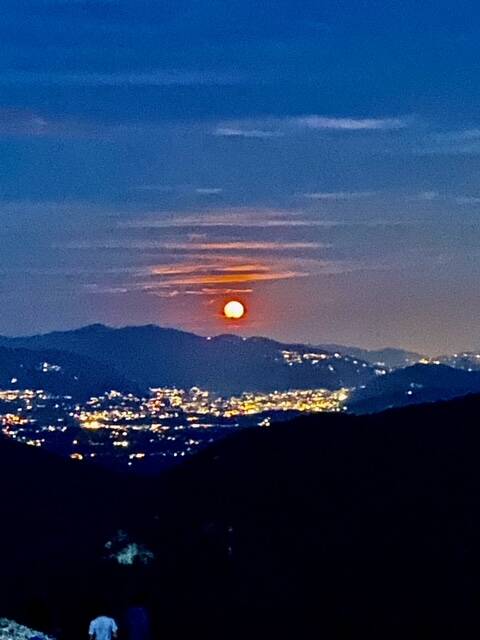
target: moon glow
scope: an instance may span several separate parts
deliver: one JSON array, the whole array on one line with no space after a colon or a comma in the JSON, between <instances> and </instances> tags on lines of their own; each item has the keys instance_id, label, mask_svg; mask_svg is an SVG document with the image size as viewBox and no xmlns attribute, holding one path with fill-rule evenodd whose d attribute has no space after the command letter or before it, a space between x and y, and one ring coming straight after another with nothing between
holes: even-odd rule
<instances>
[{"instance_id":1,"label":"moon glow","mask_svg":"<svg viewBox=\"0 0 480 640\"><path fill-rule=\"evenodd\" d=\"M237 300L231 300L225 304L223 311L225 318L232 320L236 320L240 319L245 315L246 311L244 304Z\"/></svg>"}]
</instances>

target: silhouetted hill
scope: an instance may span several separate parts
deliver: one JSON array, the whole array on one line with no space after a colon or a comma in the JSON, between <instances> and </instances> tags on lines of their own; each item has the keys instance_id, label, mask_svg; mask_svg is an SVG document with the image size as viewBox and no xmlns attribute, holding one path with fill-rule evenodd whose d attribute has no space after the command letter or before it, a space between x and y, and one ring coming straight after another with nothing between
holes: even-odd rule
<instances>
[{"instance_id":1,"label":"silhouetted hill","mask_svg":"<svg viewBox=\"0 0 480 640\"><path fill-rule=\"evenodd\" d=\"M373 379L363 387L356 389L350 397L348 403L348 410L357 413L370 413L384 410L389 408L438 401L480 392L480 372L471 372L442 365L417 364L410 367L399 369Z\"/></svg>"},{"instance_id":2,"label":"silhouetted hill","mask_svg":"<svg viewBox=\"0 0 480 640\"><path fill-rule=\"evenodd\" d=\"M237 637L250 631L252 637L274 637L287 629L297 637L339 637L358 637L362 630L377 631L388 626L389 638L403 630L407 637L466 637L478 633L478 574L480 570L480 483L478 414L480 398L474 397L451 402L392 411L373 416L321 415L266 429L247 430L217 444L170 473L147 481L106 474L78 464L56 461L40 452L0 442L0 489L6 515L0 534L4 549L17 548L1 560L9 569L0 583L5 601L19 609L32 592L40 592L52 608L70 605L69 639L81 638L85 630L78 622L92 599L107 593L119 611L140 585L163 634ZM103 539L119 526L130 528L156 556L151 566L116 567L98 562ZM21 588L13 570L18 563Z\"/></svg>"},{"instance_id":3,"label":"silhouetted hill","mask_svg":"<svg viewBox=\"0 0 480 640\"><path fill-rule=\"evenodd\" d=\"M375 349L369 350L356 347L334 344L324 344L320 346L328 351L337 352L343 355L348 355L373 364L380 364L390 369L402 368L411 365L420 361L424 356L418 353L402 349L388 347L381 349Z\"/></svg>"},{"instance_id":4,"label":"silhouetted hill","mask_svg":"<svg viewBox=\"0 0 480 640\"><path fill-rule=\"evenodd\" d=\"M279 631L288 623L298 629L302 622L312 625L319 637L333 637L332 628L356 638L361 626L379 630L385 623L393 633L410 626L409 638L433 629L439 638L472 626L478 629L478 572L480 568L480 469L478 462L480 435L476 422L480 405L479 397L442 404L409 408L366 417L325 415L308 418L267 430L245 432L212 448L173 474L175 500L194 521L183 525L192 530L207 521L231 553L233 605L246 613L245 628L255 623L252 611L260 612L266 629Z\"/></svg>"},{"instance_id":5,"label":"silhouetted hill","mask_svg":"<svg viewBox=\"0 0 480 640\"><path fill-rule=\"evenodd\" d=\"M464 352L451 355L446 355L438 356L435 360L440 363L449 366L470 371L476 371L480 370L480 353L476 352Z\"/></svg>"},{"instance_id":6,"label":"silhouetted hill","mask_svg":"<svg viewBox=\"0 0 480 640\"><path fill-rule=\"evenodd\" d=\"M174 385L185 388L199 386L230 394L251 390L285 390L291 388L320 388L335 389L363 384L374 375L374 367L349 356L338 356L303 345L286 345L264 338L243 339L235 336L225 335L209 339L181 331L153 326L129 327L115 329L99 325L94 325L74 331L58 332L25 338L0 338L0 345L33 349L57 349L96 359L114 368L125 376L144 386L163 386ZM298 353L298 358L293 357L288 361L283 351ZM302 357L313 351L320 357Z\"/></svg>"},{"instance_id":7,"label":"silhouetted hill","mask_svg":"<svg viewBox=\"0 0 480 640\"><path fill-rule=\"evenodd\" d=\"M1 516L0 541L2 549L0 591L0 616L5 613L24 622L29 622L44 630L53 630L55 618L72 616L72 622L85 626L91 610L86 610L89 604L88 591L95 592L95 585L91 583L91 576L101 580L104 545L118 529L134 522L142 508L142 492L138 488L136 479L107 472L99 468L67 461L51 454L0 438L0 502Z\"/></svg>"},{"instance_id":8,"label":"silhouetted hill","mask_svg":"<svg viewBox=\"0 0 480 640\"><path fill-rule=\"evenodd\" d=\"M116 372L112 367L87 357L55 350L30 350L22 348L10 348L0 347L0 389L4 390L13 389L41 389L54 395L64 396L69 395L76 399L84 399L95 395L99 395L113 389L126 392L137 392L142 391L140 386L131 382L124 376Z\"/></svg>"}]
</instances>

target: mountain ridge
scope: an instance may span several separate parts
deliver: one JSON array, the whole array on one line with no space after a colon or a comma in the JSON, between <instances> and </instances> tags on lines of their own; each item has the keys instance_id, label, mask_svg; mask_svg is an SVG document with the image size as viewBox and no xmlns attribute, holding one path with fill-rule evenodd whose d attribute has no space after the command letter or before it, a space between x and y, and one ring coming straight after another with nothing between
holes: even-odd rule
<instances>
[{"instance_id":1,"label":"mountain ridge","mask_svg":"<svg viewBox=\"0 0 480 640\"><path fill-rule=\"evenodd\" d=\"M411 366L391 371L370 381L365 385L354 390L348 401L348 410L357 413L373 413L400 406L445 400L477 393L480 393L480 371L468 371L441 364L430 364L418 363Z\"/></svg>"},{"instance_id":2,"label":"mountain ridge","mask_svg":"<svg viewBox=\"0 0 480 640\"><path fill-rule=\"evenodd\" d=\"M143 393L147 391L104 364L95 359L61 350L49 349L36 350L17 347L16 348L0 346L0 389L4 390L27 389L40 389L55 396L71 396L76 399L84 400L96 395L101 395L113 389L124 392Z\"/></svg>"},{"instance_id":3,"label":"mountain ridge","mask_svg":"<svg viewBox=\"0 0 480 640\"><path fill-rule=\"evenodd\" d=\"M55 349L73 353L99 360L140 385L151 387L159 386L202 387L229 394L240 393L244 391L266 391L311 388L337 389L343 387L357 386L375 375L375 367L352 357L327 352L308 345L283 343L267 338L258 337L248 338L225 335L205 337L178 330L150 325L116 328L97 324L70 331L49 333L35 336L15 338L0 336L0 345L33 349ZM317 354L319 358L311 357L312 352Z\"/></svg>"}]
</instances>

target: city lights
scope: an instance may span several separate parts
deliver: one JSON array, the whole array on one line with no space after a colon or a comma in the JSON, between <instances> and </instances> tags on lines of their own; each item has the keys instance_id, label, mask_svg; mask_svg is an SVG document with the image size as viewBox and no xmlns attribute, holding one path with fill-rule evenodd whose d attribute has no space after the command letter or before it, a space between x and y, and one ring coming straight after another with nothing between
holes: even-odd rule
<instances>
[{"instance_id":1,"label":"city lights","mask_svg":"<svg viewBox=\"0 0 480 640\"><path fill-rule=\"evenodd\" d=\"M263 392L247 392L234 396L223 396L199 387L184 389L173 387L152 388L148 397L138 397L113 390L99 397L92 397L80 404L67 397L57 397L36 389L0 390L0 399L3 409L0 415L0 426L4 435L21 443L58 452L76 461L93 459L111 466L134 468L147 465L164 465L187 456L236 429L270 426L273 422L303 413L342 411L350 390L303 389L299 390ZM283 358L293 359L297 357L290 353Z\"/></svg>"}]
</instances>

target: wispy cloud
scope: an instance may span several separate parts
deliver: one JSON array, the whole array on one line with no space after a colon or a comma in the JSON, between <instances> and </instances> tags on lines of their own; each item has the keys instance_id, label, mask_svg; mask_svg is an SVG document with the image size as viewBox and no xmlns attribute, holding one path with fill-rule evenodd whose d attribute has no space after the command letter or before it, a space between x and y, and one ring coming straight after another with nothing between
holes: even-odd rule
<instances>
[{"instance_id":1,"label":"wispy cloud","mask_svg":"<svg viewBox=\"0 0 480 640\"><path fill-rule=\"evenodd\" d=\"M289 255L284 252L266 252L253 256L248 253L244 255L229 251L225 253L213 250L208 252L162 255L164 262L147 266L140 266L134 271L123 274L99 275L99 280L82 286L85 291L92 294L117 294L121 295L138 292L168 298L186 295L193 296L207 296L213 300L224 294L237 292L247 295L253 291L255 285L308 277L320 274L341 274L365 268L365 265L352 261L324 259L318 256L307 257L303 254Z\"/></svg>"},{"instance_id":2,"label":"wispy cloud","mask_svg":"<svg viewBox=\"0 0 480 640\"><path fill-rule=\"evenodd\" d=\"M207 296L211 298L212 296L225 295L233 295L237 294L244 295L249 294L253 292L253 288L225 288L215 287L217 288L201 287L203 288L193 290L187 289L183 292L185 295L202 296Z\"/></svg>"},{"instance_id":3,"label":"wispy cloud","mask_svg":"<svg viewBox=\"0 0 480 640\"><path fill-rule=\"evenodd\" d=\"M248 283L276 281L304 277L310 274L297 271L272 271L268 272L241 272L229 274L222 273L198 274L177 278L171 278L167 281L161 281L154 284L150 283L142 285L143 291L154 290L157 288L177 286L206 285L217 285Z\"/></svg>"},{"instance_id":4,"label":"wispy cloud","mask_svg":"<svg viewBox=\"0 0 480 640\"><path fill-rule=\"evenodd\" d=\"M200 272L210 272L214 271L221 274L225 273L258 272L269 272L269 266L259 263L252 263L227 265L223 266L214 265L213 261L205 263L181 264L154 265L143 272L153 276L173 276L194 274Z\"/></svg>"},{"instance_id":5,"label":"wispy cloud","mask_svg":"<svg viewBox=\"0 0 480 640\"><path fill-rule=\"evenodd\" d=\"M246 252L266 251L271 252L282 252L286 251L325 248L325 244L317 242L249 241L251 240L211 242L179 242L144 239L139 240L129 239L122 240L118 239L71 241L62 246L68 249L88 249L141 250L163 250L175 252Z\"/></svg>"},{"instance_id":6,"label":"wispy cloud","mask_svg":"<svg viewBox=\"0 0 480 640\"><path fill-rule=\"evenodd\" d=\"M285 133L279 130L274 130L255 128L242 128L242 126L229 125L220 125L214 129L213 135L230 138L235 138L268 139L282 137Z\"/></svg>"},{"instance_id":7,"label":"wispy cloud","mask_svg":"<svg viewBox=\"0 0 480 640\"><path fill-rule=\"evenodd\" d=\"M371 197L376 195L376 192L370 191L341 191L339 192L316 192L304 193L303 196L308 199L314 200L335 201L346 201L362 199Z\"/></svg>"},{"instance_id":8,"label":"wispy cloud","mask_svg":"<svg viewBox=\"0 0 480 640\"><path fill-rule=\"evenodd\" d=\"M175 194L183 196L189 196L193 193L200 196L213 196L222 194L224 190L222 187L214 186L196 187L192 187L192 185L174 185L176 186L159 184L147 184L135 187L135 191L156 194L154 193L163 194Z\"/></svg>"},{"instance_id":9,"label":"wispy cloud","mask_svg":"<svg viewBox=\"0 0 480 640\"><path fill-rule=\"evenodd\" d=\"M400 129L406 127L410 121L406 118L397 117L393 118L379 118L327 117L316 115L308 115L289 119L292 124L309 129L326 130L355 131L384 130Z\"/></svg>"},{"instance_id":10,"label":"wispy cloud","mask_svg":"<svg viewBox=\"0 0 480 640\"><path fill-rule=\"evenodd\" d=\"M316 249L325 247L324 243L316 242L257 241L244 240L240 241L205 242L175 243L165 243L164 248L176 251L180 250L191 251L219 251L223 252L228 251L258 251L281 252L291 250L295 250Z\"/></svg>"},{"instance_id":11,"label":"wispy cloud","mask_svg":"<svg viewBox=\"0 0 480 640\"><path fill-rule=\"evenodd\" d=\"M462 205L480 205L480 196L474 195L455 195L443 193L434 190L418 192L417 194L405 196L407 201L418 202L441 202Z\"/></svg>"},{"instance_id":12,"label":"wispy cloud","mask_svg":"<svg viewBox=\"0 0 480 640\"><path fill-rule=\"evenodd\" d=\"M128 251L134 261L138 257L138 268L122 273L98 274L98 281L88 282L85 291L94 294L124 294L132 292L141 292L168 298L183 295L217 296L228 289L241 287L246 290L256 283L268 283L310 276L313 267L322 271L338 267L321 259L315 260L320 249L325 248L324 243L307 239L290 240L280 239L270 240L252 239L248 237L248 225L244 226L245 235L217 239L216 235L192 233L192 225L186 225L183 234L175 233L174 239L166 229L167 238L157 239L151 237L149 230L142 225L137 229L141 232L146 231L147 237L123 237L125 227L115 227L122 236L72 240L61 245L63 249L83 251L108 252ZM145 261L161 260L148 266Z\"/></svg>"},{"instance_id":13,"label":"wispy cloud","mask_svg":"<svg viewBox=\"0 0 480 640\"><path fill-rule=\"evenodd\" d=\"M377 219L358 220L334 219L326 218L310 211L294 210L278 210L258 207L258 209L252 208L223 208L217 211L212 211L193 214L171 214L163 212L153 213L118 222L118 227L122 229L142 230L147 231L151 230L188 229L192 235L192 239L198 235L198 231L207 232L223 229L230 229L237 232L243 229L291 229L300 231L304 228L321 228L328 229L338 227L361 226L365 227L386 226L396 226L401 223L397 220ZM373 196L375 192L345 192L345 200L348 193L354 201L356 193L368 193ZM333 195L324 199L328 201L334 200ZM367 197L358 195L358 198ZM200 237L205 237L203 232Z\"/></svg>"},{"instance_id":14,"label":"wispy cloud","mask_svg":"<svg viewBox=\"0 0 480 640\"><path fill-rule=\"evenodd\" d=\"M223 189L218 187L200 187L202 188L197 188L195 189L195 193L202 196L206 196L219 195L223 192Z\"/></svg>"},{"instance_id":15,"label":"wispy cloud","mask_svg":"<svg viewBox=\"0 0 480 640\"><path fill-rule=\"evenodd\" d=\"M194 261L190 255L185 263L166 263L149 267L141 267L124 282L112 284L98 283L87 283L83 288L90 293L98 293L123 294L137 291L167 297L182 295L216 296L234 292L247 294L253 292L248 284L272 282L309 276L308 271L289 266L289 261L283 258L246 263L235 263L233 257L227 257L224 262L217 256L207 256L204 261Z\"/></svg>"},{"instance_id":16,"label":"wispy cloud","mask_svg":"<svg viewBox=\"0 0 480 640\"><path fill-rule=\"evenodd\" d=\"M304 212L263 208L242 208L201 211L191 214L157 213L136 219L124 220L109 215L101 232L90 233L78 227L73 228L69 237L54 237L50 246L53 252L60 251L67 264L82 265L80 272L74 274L79 288L87 295L150 295L170 299L186 296L197 296L216 301L228 291L241 290L246 297L254 290L276 282L347 273L360 270L376 268L362 259L361 252L347 252L336 244L338 240L337 230L333 233L334 244L328 243L333 235L323 233L322 227L349 225L344 221L322 221L319 215ZM355 192L338 192L335 197L351 197ZM95 269L90 266L91 256L95 256ZM309 227L318 227L319 233L315 235ZM327 201L334 197L329 192L325 192ZM369 221L369 225L386 223Z\"/></svg>"},{"instance_id":17,"label":"wispy cloud","mask_svg":"<svg viewBox=\"0 0 480 640\"><path fill-rule=\"evenodd\" d=\"M234 138L252 138L265 139L281 137L286 135L305 130L322 131L341 131L345 132L366 131L384 131L401 129L407 127L411 122L411 117L368 117L364 118L348 117L330 117L314 114L300 116L270 117L221 122L212 131L213 135Z\"/></svg>"},{"instance_id":18,"label":"wispy cloud","mask_svg":"<svg viewBox=\"0 0 480 640\"><path fill-rule=\"evenodd\" d=\"M143 217L120 222L119 226L123 228L140 229L147 229L189 228L193 229L210 228L268 228L324 226L334 226L341 223L334 221L330 221L307 215L300 211L279 210L259 207L260 208L224 208L218 211L195 214L182 214L150 213Z\"/></svg>"}]
</instances>

